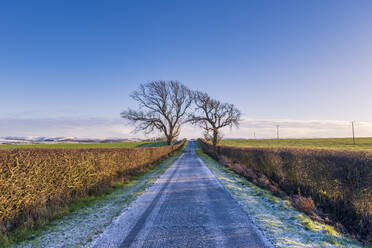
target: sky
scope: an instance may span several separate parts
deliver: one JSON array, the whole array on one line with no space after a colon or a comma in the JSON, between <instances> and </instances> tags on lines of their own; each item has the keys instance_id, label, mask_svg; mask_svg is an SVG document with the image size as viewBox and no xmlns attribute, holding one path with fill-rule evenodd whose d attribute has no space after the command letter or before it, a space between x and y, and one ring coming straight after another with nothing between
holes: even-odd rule
<instances>
[{"instance_id":1,"label":"sky","mask_svg":"<svg viewBox=\"0 0 372 248\"><path fill-rule=\"evenodd\" d=\"M97 1L93 0L13 1L0 2L0 136L66 136L89 137L143 137L131 132L132 127L120 119L120 112L129 107L136 109L137 105L129 96L140 84L155 80L179 80L190 88L207 92L213 97L236 105L243 113L243 121L240 129L225 130L225 137L251 138L254 132L259 137L268 138L276 136L275 125L280 125L283 137L345 137L351 134L351 121L357 121L357 136L372 136L372 0L314 0L310 1L282 0L223 1L219 0L187 1ZM182 137L195 137L200 135L200 131L187 125L182 132Z\"/></svg>"}]
</instances>

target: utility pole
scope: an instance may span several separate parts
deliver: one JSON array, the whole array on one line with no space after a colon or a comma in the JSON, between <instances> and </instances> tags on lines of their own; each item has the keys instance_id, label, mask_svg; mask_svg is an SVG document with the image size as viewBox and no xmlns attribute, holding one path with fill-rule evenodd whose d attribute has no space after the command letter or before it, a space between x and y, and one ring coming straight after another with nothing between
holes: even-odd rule
<instances>
[{"instance_id":1,"label":"utility pole","mask_svg":"<svg viewBox=\"0 0 372 248\"><path fill-rule=\"evenodd\" d=\"M256 133L254 131L254 139L256 139Z\"/></svg>"},{"instance_id":2,"label":"utility pole","mask_svg":"<svg viewBox=\"0 0 372 248\"><path fill-rule=\"evenodd\" d=\"M355 134L354 125L354 121L352 121L352 128L353 142L354 146L356 144L355 141Z\"/></svg>"},{"instance_id":3,"label":"utility pole","mask_svg":"<svg viewBox=\"0 0 372 248\"><path fill-rule=\"evenodd\" d=\"M277 138L279 141L279 129L280 125L276 125L277 131Z\"/></svg>"}]
</instances>

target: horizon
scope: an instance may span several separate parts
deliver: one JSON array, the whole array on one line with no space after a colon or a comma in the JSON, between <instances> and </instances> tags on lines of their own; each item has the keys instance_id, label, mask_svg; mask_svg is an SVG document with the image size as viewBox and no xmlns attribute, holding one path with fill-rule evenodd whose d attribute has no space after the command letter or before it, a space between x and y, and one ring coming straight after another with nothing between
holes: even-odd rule
<instances>
[{"instance_id":1,"label":"horizon","mask_svg":"<svg viewBox=\"0 0 372 248\"><path fill-rule=\"evenodd\" d=\"M155 80L178 80L192 89L208 92L211 96L236 105L243 113L243 120L239 129L224 129L225 138L252 138L267 139L276 137L276 125L280 125L281 138L302 138L351 137L351 121L356 121L356 137L372 137L372 115L368 111L372 105L372 69L372 1L313 1L309 2L264 0L266 1L194 1L182 2L162 1L156 4L148 1L124 2L76 1L23 1L3 3L0 12L0 43L0 82L1 88L0 107L0 136L27 136L101 138L150 138L141 134L132 134L130 126L119 116L122 111L137 104L128 97L140 84ZM202 137L199 129L186 125L182 130L180 138L193 138Z\"/></svg>"},{"instance_id":2,"label":"horizon","mask_svg":"<svg viewBox=\"0 0 372 248\"><path fill-rule=\"evenodd\" d=\"M48 138L63 137L71 137L83 139L108 139L112 138L131 139L147 139L162 136L158 132L151 135L145 135L141 133L132 133L132 129L123 125L123 120L120 118L115 119L105 118L77 118L73 119L59 118L52 119L48 118L44 119L16 119L4 121L0 118L0 137L44 137ZM227 127L222 130L224 138L237 139L276 139L276 125L280 125L280 139L301 139L324 138L347 138L352 136L351 122L345 121L328 121L310 120L306 121L292 120L263 120L243 119L240 125L239 129L235 128L231 130ZM372 123L366 122L355 122L355 138L372 137ZM192 139L202 137L201 130L187 123L184 127L179 139L185 138ZM35 126L30 125L30 123L37 123L42 131L34 132ZM5 131L14 129L14 135L1 135ZM97 135L97 130L101 131ZM34 133L31 135L26 135L29 133ZM51 133L57 135L47 135Z\"/></svg>"}]
</instances>

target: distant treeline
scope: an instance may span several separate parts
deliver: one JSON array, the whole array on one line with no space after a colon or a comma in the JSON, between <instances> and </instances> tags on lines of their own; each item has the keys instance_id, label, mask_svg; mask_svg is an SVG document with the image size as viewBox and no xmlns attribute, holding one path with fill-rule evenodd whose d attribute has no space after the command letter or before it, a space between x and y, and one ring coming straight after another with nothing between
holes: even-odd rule
<instances>
[{"instance_id":1,"label":"distant treeline","mask_svg":"<svg viewBox=\"0 0 372 248\"><path fill-rule=\"evenodd\" d=\"M109 188L115 183L128 179L144 171L156 162L182 146L185 141L172 146L167 146L136 148L100 148L78 149L20 149L0 150L0 236L4 235L18 227L32 227L38 224L43 220L54 217L54 212L75 200L100 193Z\"/></svg>"},{"instance_id":2,"label":"distant treeline","mask_svg":"<svg viewBox=\"0 0 372 248\"><path fill-rule=\"evenodd\" d=\"M199 141L204 151L218 159L223 160L225 156L232 163L239 163L238 173L249 178L251 174L249 171L260 173L264 175L273 182L272 185L277 185L282 191L291 196L300 194L306 197L311 197L319 209L327 214L335 223L339 222L345 226L348 231L364 241L372 241L372 153L364 152L309 149L283 148L244 148L238 147L218 146L215 152L211 143L199 139ZM254 180L255 175L251 176Z\"/></svg>"}]
</instances>

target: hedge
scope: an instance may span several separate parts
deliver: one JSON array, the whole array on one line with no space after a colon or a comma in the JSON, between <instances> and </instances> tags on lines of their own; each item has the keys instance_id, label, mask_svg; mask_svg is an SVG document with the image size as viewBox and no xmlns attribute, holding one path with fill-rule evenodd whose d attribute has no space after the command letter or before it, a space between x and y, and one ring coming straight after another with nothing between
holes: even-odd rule
<instances>
[{"instance_id":1,"label":"hedge","mask_svg":"<svg viewBox=\"0 0 372 248\"><path fill-rule=\"evenodd\" d=\"M74 200L99 193L110 187L116 182L129 178L140 173L162 158L181 147L184 141L172 146L137 148L114 148L64 149L22 149L0 150L0 233L6 233L19 226L31 227L38 224L39 220L51 217L54 211L67 205Z\"/></svg>"},{"instance_id":2,"label":"hedge","mask_svg":"<svg viewBox=\"0 0 372 248\"><path fill-rule=\"evenodd\" d=\"M217 146L217 154L213 154L213 146L209 143L203 140L199 140L202 147L205 152L218 158L225 156L233 161L239 162L247 168L263 174L278 185L284 191L290 195L297 194L299 190L303 196L311 197L319 208L327 213L334 220L343 224L351 233L356 234L362 239L372 241L372 154L368 152L315 149L273 148L247 148L223 146Z\"/></svg>"}]
</instances>

